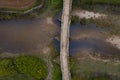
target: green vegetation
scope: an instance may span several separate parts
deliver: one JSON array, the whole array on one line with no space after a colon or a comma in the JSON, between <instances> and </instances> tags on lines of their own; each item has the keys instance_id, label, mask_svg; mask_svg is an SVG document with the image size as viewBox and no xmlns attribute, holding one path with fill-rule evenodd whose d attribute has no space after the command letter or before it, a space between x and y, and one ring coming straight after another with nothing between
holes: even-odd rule
<instances>
[{"instance_id":1,"label":"green vegetation","mask_svg":"<svg viewBox=\"0 0 120 80\"><path fill-rule=\"evenodd\" d=\"M84 25L88 24L89 22L90 24L90 19L84 19L86 18L79 19L79 17L77 16L72 16L71 19L71 23L74 24L79 22ZM92 19L91 18L91 20L92 20Z\"/></svg>"},{"instance_id":2,"label":"green vegetation","mask_svg":"<svg viewBox=\"0 0 120 80\"><path fill-rule=\"evenodd\" d=\"M26 20L24 19L29 19L29 20L34 18L36 16L30 13L26 14L14 13L8 13L0 12L0 20L9 20L13 19L18 20L22 19Z\"/></svg>"},{"instance_id":3,"label":"green vegetation","mask_svg":"<svg viewBox=\"0 0 120 80\"><path fill-rule=\"evenodd\" d=\"M120 5L120 0L81 0L82 5L83 4L87 3L88 4L109 4L116 5Z\"/></svg>"},{"instance_id":4,"label":"green vegetation","mask_svg":"<svg viewBox=\"0 0 120 80\"><path fill-rule=\"evenodd\" d=\"M61 72L60 65L56 63L53 63L53 75L52 73L53 77L52 75L52 80L62 80L62 76ZM74 62L72 58L70 58L70 69L72 69L74 65Z\"/></svg>"},{"instance_id":5,"label":"green vegetation","mask_svg":"<svg viewBox=\"0 0 120 80\"><path fill-rule=\"evenodd\" d=\"M58 64L54 63L53 64L53 69L52 80L62 80L61 77L62 79L61 75L61 73L60 66Z\"/></svg>"},{"instance_id":6,"label":"green vegetation","mask_svg":"<svg viewBox=\"0 0 120 80\"><path fill-rule=\"evenodd\" d=\"M37 79L44 79L46 76L46 67L43 61L42 62L39 58L27 56L19 56L21 57L17 57L15 60L15 64L18 71L29 76L31 76Z\"/></svg>"},{"instance_id":7,"label":"green vegetation","mask_svg":"<svg viewBox=\"0 0 120 80\"><path fill-rule=\"evenodd\" d=\"M82 6L88 4L92 5L97 4L102 4L115 5L120 5L120 0L74 0L73 3L74 8L76 6Z\"/></svg>"},{"instance_id":8,"label":"green vegetation","mask_svg":"<svg viewBox=\"0 0 120 80\"><path fill-rule=\"evenodd\" d=\"M72 16L71 19L71 23L74 24L78 22L79 22L79 17L77 16Z\"/></svg>"},{"instance_id":9,"label":"green vegetation","mask_svg":"<svg viewBox=\"0 0 120 80\"><path fill-rule=\"evenodd\" d=\"M62 0L48 0L49 4L48 2L48 8L53 9L62 9L62 4L63 4Z\"/></svg>"},{"instance_id":10,"label":"green vegetation","mask_svg":"<svg viewBox=\"0 0 120 80\"><path fill-rule=\"evenodd\" d=\"M80 21L81 24L85 25L89 23L89 20L85 19L86 18L82 18Z\"/></svg>"},{"instance_id":11,"label":"green vegetation","mask_svg":"<svg viewBox=\"0 0 120 80\"><path fill-rule=\"evenodd\" d=\"M5 76L11 76L15 74L15 72L13 64L11 59L2 59L4 60L0 60L0 77Z\"/></svg>"},{"instance_id":12,"label":"green vegetation","mask_svg":"<svg viewBox=\"0 0 120 80\"><path fill-rule=\"evenodd\" d=\"M5 58L0 60L0 80L34 80L32 79L38 80L42 80L40 79L44 80L46 77L47 73L46 69L47 70L44 62L40 59L36 57L32 56L18 56L20 57L15 57L15 59L13 58L9 59L11 58Z\"/></svg>"}]
</instances>

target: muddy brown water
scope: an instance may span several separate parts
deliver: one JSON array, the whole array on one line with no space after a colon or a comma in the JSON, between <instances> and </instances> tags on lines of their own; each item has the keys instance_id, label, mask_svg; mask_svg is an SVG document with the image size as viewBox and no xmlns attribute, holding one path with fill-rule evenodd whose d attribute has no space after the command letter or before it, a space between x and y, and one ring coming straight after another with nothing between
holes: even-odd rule
<instances>
[{"instance_id":1,"label":"muddy brown water","mask_svg":"<svg viewBox=\"0 0 120 80\"><path fill-rule=\"evenodd\" d=\"M69 51L71 56L74 56L79 58L80 57L85 54L90 53L95 53L100 54L106 57L109 56L119 57L120 55L120 49L119 49L111 44L105 41L105 40L109 34L108 35L108 30L110 29L103 29L99 28L95 25L93 24L83 25L79 23L75 23L77 24L71 24L70 27L70 36ZM58 52L60 52L60 42L58 40L54 39L53 41L56 47ZM54 19L56 23L60 28L60 22L57 18ZM59 15L58 13L57 15ZM56 15L55 17L57 17Z\"/></svg>"},{"instance_id":2,"label":"muddy brown water","mask_svg":"<svg viewBox=\"0 0 120 80\"><path fill-rule=\"evenodd\" d=\"M36 20L30 21L19 20L19 21L12 20L10 21L1 21L0 24L0 52L3 53L1 52L17 53L31 53L38 52L42 51L43 48L48 45L49 42L50 44L51 39L53 35L54 34L52 34L55 30L53 25L48 25L45 21ZM52 27L53 26L53 29Z\"/></svg>"},{"instance_id":3,"label":"muddy brown water","mask_svg":"<svg viewBox=\"0 0 120 80\"><path fill-rule=\"evenodd\" d=\"M58 30L57 35L61 34L60 33L60 24L61 23L58 19L57 21L57 17L54 17L54 19L55 24L48 24L47 25L46 21L38 20L28 21L21 20L15 21L16 20L6 21L0 21L0 53L6 52L13 53L40 53L48 44L52 42L52 40L55 36L57 30ZM81 53L85 54L84 51L91 52L99 53L103 55L115 55L120 56L120 50L116 48L116 47L109 43L105 42L105 39L107 35L106 32L108 31L105 29L97 28L94 24L84 25L79 24L81 23L77 23L75 24L71 24L70 33L70 39L71 37L70 43L70 47L69 52L70 50L70 55L74 56L75 55L81 54ZM60 51L60 42L54 39L53 42L55 45L58 52ZM58 26L54 25L57 24L59 27L59 28L55 28Z\"/></svg>"}]
</instances>

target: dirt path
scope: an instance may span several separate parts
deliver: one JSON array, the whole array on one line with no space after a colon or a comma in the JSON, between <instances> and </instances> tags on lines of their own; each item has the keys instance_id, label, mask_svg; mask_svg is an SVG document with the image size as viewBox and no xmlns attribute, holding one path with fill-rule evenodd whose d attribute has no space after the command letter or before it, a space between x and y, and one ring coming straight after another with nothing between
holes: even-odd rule
<instances>
[{"instance_id":1,"label":"dirt path","mask_svg":"<svg viewBox=\"0 0 120 80\"><path fill-rule=\"evenodd\" d=\"M60 48L60 60L62 75L62 80L71 80L71 76L69 66L69 50L68 52L69 46L69 34L70 36L69 32L70 20L70 13L72 5L71 1L73 0L63 0L63 9L62 18L61 33Z\"/></svg>"}]
</instances>

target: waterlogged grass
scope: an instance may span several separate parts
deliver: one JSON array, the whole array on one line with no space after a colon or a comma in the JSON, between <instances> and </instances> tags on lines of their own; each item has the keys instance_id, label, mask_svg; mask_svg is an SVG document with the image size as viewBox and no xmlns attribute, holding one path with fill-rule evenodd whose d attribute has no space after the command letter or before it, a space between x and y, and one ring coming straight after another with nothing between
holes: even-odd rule
<instances>
[{"instance_id":1,"label":"waterlogged grass","mask_svg":"<svg viewBox=\"0 0 120 80\"><path fill-rule=\"evenodd\" d=\"M34 18L36 16L32 14L31 13L27 14L13 13L8 13L0 12L0 20L12 20L13 19L18 20L22 19L27 20L25 19L29 20L28 19L30 20Z\"/></svg>"},{"instance_id":2,"label":"waterlogged grass","mask_svg":"<svg viewBox=\"0 0 120 80\"><path fill-rule=\"evenodd\" d=\"M120 15L111 15L111 14L107 16L107 18L91 19L87 19L85 20L89 23L93 23L97 25L96 26L103 28L109 29L110 33L116 35L120 35Z\"/></svg>"},{"instance_id":3,"label":"waterlogged grass","mask_svg":"<svg viewBox=\"0 0 120 80\"><path fill-rule=\"evenodd\" d=\"M120 69L119 71L120 67L119 69L120 65L119 64L117 65L113 63L115 62L107 62L97 61L87 58L89 59L75 60L74 63L75 61L74 66L71 71L72 73L73 80L82 80L80 79L85 80L114 80L112 79L117 80L117 79L115 78L120 77L119 73L120 75Z\"/></svg>"}]
</instances>

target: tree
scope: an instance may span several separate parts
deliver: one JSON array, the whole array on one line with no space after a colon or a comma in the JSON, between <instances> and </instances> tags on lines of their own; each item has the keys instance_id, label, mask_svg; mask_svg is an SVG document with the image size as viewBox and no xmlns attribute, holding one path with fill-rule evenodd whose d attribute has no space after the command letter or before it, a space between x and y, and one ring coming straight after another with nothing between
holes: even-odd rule
<instances>
[{"instance_id":1,"label":"tree","mask_svg":"<svg viewBox=\"0 0 120 80\"><path fill-rule=\"evenodd\" d=\"M72 4L72 0L63 0L63 11L62 16L61 31L61 38L60 53L60 60L62 75L62 80L71 80L71 76L69 66L69 28L71 19L70 21L70 15Z\"/></svg>"}]
</instances>

